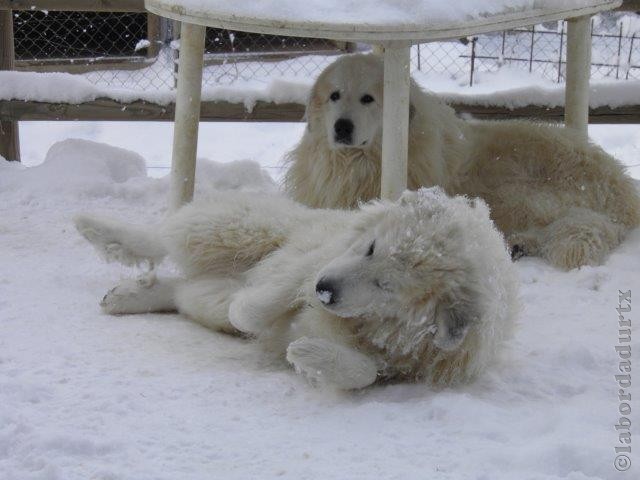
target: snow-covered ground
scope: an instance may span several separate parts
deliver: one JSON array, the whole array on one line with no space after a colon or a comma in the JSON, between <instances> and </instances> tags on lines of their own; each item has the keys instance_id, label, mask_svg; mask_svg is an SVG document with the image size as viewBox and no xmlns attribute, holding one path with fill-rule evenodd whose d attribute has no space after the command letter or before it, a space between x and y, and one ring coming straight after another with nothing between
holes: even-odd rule
<instances>
[{"instance_id":1,"label":"snow-covered ground","mask_svg":"<svg viewBox=\"0 0 640 480\"><path fill-rule=\"evenodd\" d=\"M263 363L252 343L212 332L174 315L104 316L96 304L108 288L134 272L101 262L90 247L74 230L69 219L78 211L98 211L129 220L152 223L164 216L168 179L147 177L142 157L154 173L164 173L170 158L171 124L42 123L21 123L22 148L26 167L0 161L0 407L0 480L16 480L289 479L582 480L638 478L640 462L638 383L633 381L631 470L624 474L614 468L619 401L615 376L618 372L618 290L631 290L633 299L640 291L640 231L635 231L604 265L563 273L533 258L518 261L523 310L505 361L471 385L439 392L422 385L379 386L360 393L339 393L314 389L290 370ZM200 155L221 162L249 157L272 168L300 136L302 124L204 124L201 132ZM269 185L256 166L201 164L198 189L236 187L252 180L251 189ZM640 128L636 126L592 127L592 137L629 165L640 163ZM137 153L84 141L55 142L71 137L105 142ZM640 334L633 332L632 349L640 348ZM640 178L638 166L629 170ZM276 178L281 170L270 168Z\"/></svg>"},{"instance_id":2,"label":"snow-covered ground","mask_svg":"<svg viewBox=\"0 0 640 480\"><path fill-rule=\"evenodd\" d=\"M163 176L169 171L173 124L168 122L20 122L20 131L22 160L25 165L33 166L41 163L51 145L58 141L70 138L79 138L101 142L135 151L143 155L146 160L150 176ZM282 156L293 147L302 134L304 127L303 123L201 123L198 147L199 156L220 162L249 158L260 163L274 178L279 178L282 171ZM591 138L628 167L628 172L635 178L640 179L640 125L590 125L589 130Z\"/></svg>"}]
</instances>

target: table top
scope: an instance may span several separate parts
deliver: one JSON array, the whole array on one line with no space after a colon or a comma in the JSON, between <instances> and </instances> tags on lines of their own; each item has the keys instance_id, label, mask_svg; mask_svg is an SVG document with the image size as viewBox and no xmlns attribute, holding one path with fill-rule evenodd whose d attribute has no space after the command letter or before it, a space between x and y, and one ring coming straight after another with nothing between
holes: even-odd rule
<instances>
[{"instance_id":1,"label":"table top","mask_svg":"<svg viewBox=\"0 0 640 480\"><path fill-rule=\"evenodd\" d=\"M145 0L145 6L152 13L179 21L218 28L256 33L378 43L395 41L414 42L451 39L598 13L621 5L622 0Z\"/></svg>"}]
</instances>

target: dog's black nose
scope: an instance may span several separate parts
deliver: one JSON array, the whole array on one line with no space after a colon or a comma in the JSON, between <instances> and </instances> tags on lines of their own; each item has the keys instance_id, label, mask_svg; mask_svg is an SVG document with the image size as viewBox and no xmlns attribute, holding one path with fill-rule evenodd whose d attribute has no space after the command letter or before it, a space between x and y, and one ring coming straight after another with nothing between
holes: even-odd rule
<instances>
[{"instance_id":1,"label":"dog's black nose","mask_svg":"<svg viewBox=\"0 0 640 480\"><path fill-rule=\"evenodd\" d=\"M348 144L352 144L352 138L354 127L352 120L341 118L336 121L334 125L335 137L336 142Z\"/></svg>"},{"instance_id":2,"label":"dog's black nose","mask_svg":"<svg viewBox=\"0 0 640 480\"><path fill-rule=\"evenodd\" d=\"M328 305L336 304L338 291L335 283L328 279L323 277L317 282L316 287L316 294L319 299L323 304Z\"/></svg>"}]
</instances>

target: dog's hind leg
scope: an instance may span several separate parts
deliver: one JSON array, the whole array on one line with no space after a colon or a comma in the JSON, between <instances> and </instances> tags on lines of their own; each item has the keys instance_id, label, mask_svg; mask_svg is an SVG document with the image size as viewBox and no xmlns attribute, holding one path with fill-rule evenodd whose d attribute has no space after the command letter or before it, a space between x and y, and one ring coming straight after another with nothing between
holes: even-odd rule
<instances>
[{"instance_id":1,"label":"dog's hind leg","mask_svg":"<svg viewBox=\"0 0 640 480\"><path fill-rule=\"evenodd\" d=\"M90 242L104 259L109 262L118 262L128 266L147 265L151 270L165 257L167 253L161 242L157 240L157 235L155 235L147 228L103 217L86 215L78 215L73 219L78 232Z\"/></svg>"},{"instance_id":2,"label":"dog's hind leg","mask_svg":"<svg viewBox=\"0 0 640 480\"><path fill-rule=\"evenodd\" d=\"M127 280L110 290L104 297L100 304L104 312L113 315L161 312L174 312L177 310L175 298L175 290L180 280L174 279L154 279L151 283L145 279L139 279L137 280Z\"/></svg>"},{"instance_id":3,"label":"dog's hind leg","mask_svg":"<svg viewBox=\"0 0 640 480\"><path fill-rule=\"evenodd\" d=\"M614 223L605 215L594 211L582 208L571 208L561 217L544 228L542 232L543 236L541 242L541 255L554 265L560 268L567 270L587 265L598 265L603 263L607 255L621 242L625 229L623 225Z\"/></svg>"},{"instance_id":4,"label":"dog's hind leg","mask_svg":"<svg viewBox=\"0 0 640 480\"><path fill-rule=\"evenodd\" d=\"M355 349L320 338L314 338L302 337L288 345L286 358L294 367L297 371L313 381L323 384L332 385L344 390L364 388L374 383L377 378L377 365L373 359Z\"/></svg>"}]
</instances>

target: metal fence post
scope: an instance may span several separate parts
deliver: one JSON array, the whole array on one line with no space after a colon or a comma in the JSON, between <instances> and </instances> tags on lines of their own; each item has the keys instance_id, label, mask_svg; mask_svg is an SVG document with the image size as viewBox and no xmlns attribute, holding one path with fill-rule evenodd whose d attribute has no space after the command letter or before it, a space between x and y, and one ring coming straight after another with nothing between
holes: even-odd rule
<instances>
[{"instance_id":1,"label":"metal fence post","mask_svg":"<svg viewBox=\"0 0 640 480\"><path fill-rule=\"evenodd\" d=\"M11 10L0 10L0 70L12 70L14 67L14 47L13 24L13 16ZM18 123L10 121L0 121L0 155L7 160L20 161L19 134Z\"/></svg>"},{"instance_id":2,"label":"metal fence post","mask_svg":"<svg viewBox=\"0 0 640 480\"><path fill-rule=\"evenodd\" d=\"M634 42L636 34L634 33L631 38L630 45L629 53L628 57L628 61L626 69L626 74L625 79L628 80L629 78L629 74L632 66L631 61L632 61L633 47Z\"/></svg>"},{"instance_id":3,"label":"metal fence post","mask_svg":"<svg viewBox=\"0 0 640 480\"><path fill-rule=\"evenodd\" d=\"M558 67L558 72L557 83L561 83L562 73L562 58L564 43L564 30L565 22L561 21L560 44L559 50Z\"/></svg>"},{"instance_id":4,"label":"metal fence post","mask_svg":"<svg viewBox=\"0 0 640 480\"><path fill-rule=\"evenodd\" d=\"M532 32L531 39L530 51L529 64L529 70L530 74L532 72L533 60L533 55L535 40L535 25L533 25L531 31Z\"/></svg>"},{"instance_id":5,"label":"metal fence post","mask_svg":"<svg viewBox=\"0 0 640 480\"><path fill-rule=\"evenodd\" d=\"M616 79L619 79L619 73L621 57L622 38L623 30L623 25L621 21L620 24L618 40L618 46L616 64Z\"/></svg>"},{"instance_id":6,"label":"metal fence post","mask_svg":"<svg viewBox=\"0 0 640 480\"><path fill-rule=\"evenodd\" d=\"M471 52L470 73L470 81L469 86L473 86L474 75L475 63L475 50L477 37L473 37L471 43Z\"/></svg>"}]
</instances>

